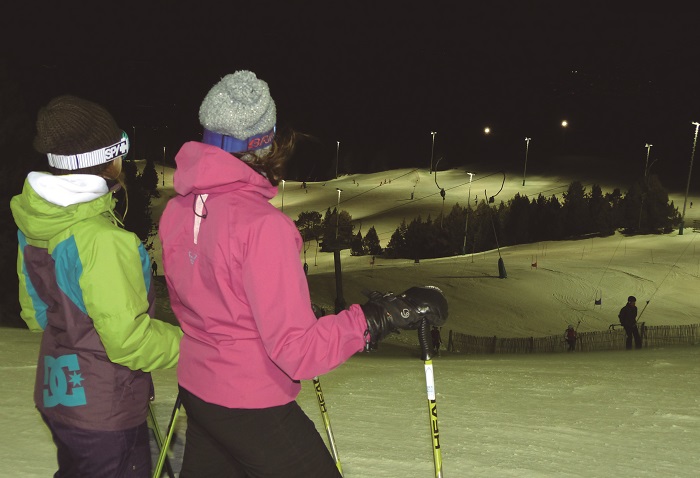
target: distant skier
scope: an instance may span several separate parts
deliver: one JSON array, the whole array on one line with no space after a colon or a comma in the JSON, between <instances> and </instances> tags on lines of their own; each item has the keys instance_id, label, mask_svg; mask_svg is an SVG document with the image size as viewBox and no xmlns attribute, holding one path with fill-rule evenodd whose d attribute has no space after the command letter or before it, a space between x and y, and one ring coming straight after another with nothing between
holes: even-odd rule
<instances>
[{"instance_id":1,"label":"distant skier","mask_svg":"<svg viewBox=\"0 0 700 478\"><path fill-rule=\"evenodd\" d=\"M568 345L567 352L574 352L577 339L577 332L572 325L568 325L568 326L565 332L565 340Z\"/></svg>"},{"instance_id":2,"label":"distant skier","mask_svg":"<svg viewBox=\"0 0 700 478\"><path fill-rule=\"evenodd\" d=\"M439 356L439 352L441 344L441 337L440 332L438 327L432 327L431 332L432 343L433 349L433 355L435 356Z\"/></svg>"},{"instance_id":3,"label":"distant skier","mask_svg":"<svg viewBox=\"0 0 700 478\"><path fill-rule=\"evenodd\" d=\"M157 275L158 268L157 264L155 260L152 260L152 266L151 266L154 278L155 277L157 277L158 273Z\"/></svg>"},{"instance_id":4,"label":"distant skier","mask_svg":"<svg viewBox=\"0 0 700 478\"><path fill-rule=\"evenodd\" d=\"M634 337L635 347L638 349L642 347L641 337L638 330L636 321L637 315L636 298L633 296L629 296L627 304L621 309L618 315L621 324L624 328L627 336L626 339L626 350L632 350L632 340Z\"/></svg>"}]
</instances>

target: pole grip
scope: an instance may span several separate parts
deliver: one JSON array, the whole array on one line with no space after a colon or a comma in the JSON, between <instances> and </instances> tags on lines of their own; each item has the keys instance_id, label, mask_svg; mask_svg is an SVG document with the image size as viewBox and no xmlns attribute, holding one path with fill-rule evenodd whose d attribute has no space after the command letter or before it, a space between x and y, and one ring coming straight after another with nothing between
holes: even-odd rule
<instances>
[{"instance_id":1,"label":"pole grip","mask_svg":"<svg viewBox=\"0 0 700 478\"><path fill-rule=\"evenodd\" d=\"M418 336L422 354L422 361L432 360L431 349L431 341L428 320L424 317L418 329Z\"/></svg>"}]
</instances>

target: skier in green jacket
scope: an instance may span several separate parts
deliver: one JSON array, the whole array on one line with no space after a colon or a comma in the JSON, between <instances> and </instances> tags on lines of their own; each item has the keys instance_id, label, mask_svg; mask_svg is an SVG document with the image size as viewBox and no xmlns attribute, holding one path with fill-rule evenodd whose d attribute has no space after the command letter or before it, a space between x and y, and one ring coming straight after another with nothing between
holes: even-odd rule
<instances>
[{"instance_id":1,"label":"skier in green jacket","mask_svg":"<svg viewBox=\"0 0 700 478\"><path fill-rule=\"evenodd\" d=\"M181 329L153 318L155 293L152 282L150 257L138 237L122 228L113 211L116 202L112 193L120 187L121 163L129 148L128 138L102 106L73 96L53 98L38 114L34 149L47 155L50 173L30 172L21 193L11 200L11 209L18 228L18 272L20 287L21 316L32 331L43 331L38 361L34 396L35 404L49 428L58 450L58 471L55 476L146 477L150 475L150 454L146 418L153 387L149 371L176 366L178 360Z\"/></svg>"}]
</instances>

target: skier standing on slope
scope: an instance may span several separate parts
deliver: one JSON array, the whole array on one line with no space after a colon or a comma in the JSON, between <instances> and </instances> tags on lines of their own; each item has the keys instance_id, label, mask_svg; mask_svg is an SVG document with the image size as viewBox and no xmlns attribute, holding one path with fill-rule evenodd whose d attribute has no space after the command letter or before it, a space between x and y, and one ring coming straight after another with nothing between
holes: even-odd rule
<instances>
[{"instance_id":1,"label":"skier standing on slope","mask_svg":"<svg viewBox=\"0 0 700 478\"><path fill-rule=\"evenodd\" d=\"M333 369L366 346L399 329L416 329L425 318L432 325L442 325L447 317L447 302L438 288L413 287L398 295L373 292L365 305L354 304L339 313L315 319L307 283L298 258L304 244L292 220L269 203L283 177L283 167L294 146L294 133L282 135L276 131L276 108L267 84L250 71L239 71L225 77L210 90L200 107L199 118L204 129L203 142L186 142L177 154L174 187L178 195L169 201L160 222L159 233L163 246L163 267L174 311L184 331L178 373L180 395L187 414L187 433L181 478L205 476L334 477L341 476L317 429L295 401L301 388L300 380L312 379Z\"/></svg>"},{"instance_id":2,"label":"skier standing on slope","mask_svg":"<svg viewBox=\"0 0 700 478\"><path fill-rule=\"evenodd\" d=\"M638 310L636 306L636 298L633 296L629 296L627 304L621 309L618 315L621 324L625 330L626 334L626 350L632 350L632 342L634 338L635 348L640 349L642 346L642 340L637 325L637 316Z\"/></svg>"},{"instance_id":3,"label":"skier standing on slope","mask_svg":"<svg viewBox=\"0 0 700 478\"><path fill-rule=\"evenodd\" d=\"M565 340L568 345L567 351L572 352L575 350L576 343L577 339L577 332L572 325L568 325L564 335Z\"/></svg>"}]
</instances>

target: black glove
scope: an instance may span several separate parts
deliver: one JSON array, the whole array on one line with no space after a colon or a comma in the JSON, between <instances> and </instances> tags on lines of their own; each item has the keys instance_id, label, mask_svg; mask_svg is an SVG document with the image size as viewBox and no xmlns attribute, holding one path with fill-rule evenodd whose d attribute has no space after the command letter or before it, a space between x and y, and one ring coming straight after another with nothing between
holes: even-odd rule
<instances>
[{"instance_id":1,"label":"black glove","mask_svg":"<svg viewBox=\"0 0 700 478\"><path fill-rule=\"evenodd\" d=\"M376 342L384 338L391 333L397 332L401 329L417 329L425 317L431 326L442 326L446 321L448 314L448 304L440 288L429 286L425 287L412 287L398 296L391 293L383 294L376 291L368 293L369 301L361 307L364 313L372 342Z\"/></svg>"}]
</instances>

